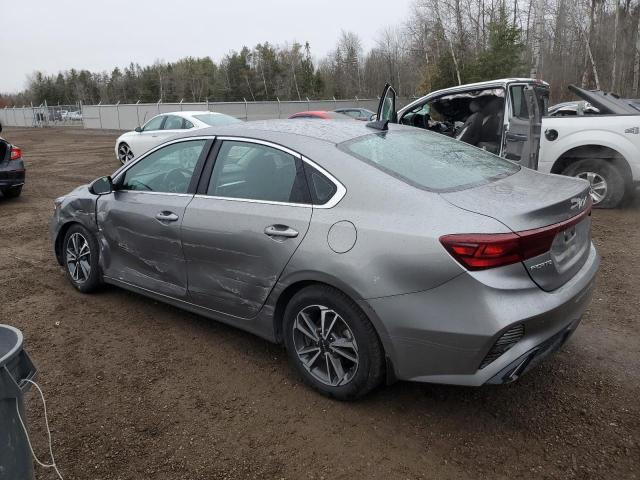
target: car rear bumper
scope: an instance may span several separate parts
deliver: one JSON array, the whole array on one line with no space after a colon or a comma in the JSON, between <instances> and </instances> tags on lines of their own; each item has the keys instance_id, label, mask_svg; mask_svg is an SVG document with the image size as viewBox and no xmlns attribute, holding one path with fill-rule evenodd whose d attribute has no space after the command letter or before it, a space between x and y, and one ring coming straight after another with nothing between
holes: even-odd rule
<instances>
[{"instance_id":1,"label":"car rear bumper","mask_svg":"<svg viewBox=\"0 0 640 480\"><path fill-rule=\"evenodd\" d=\"M384 327L381 338L396 378L411 381L477 386L487 383L504 383L503 377L508 374L515 379L553 351L547 342L561 337L561 346L578 324L591 298L599 262L595 248L591 245L589 255L583 267L568 283L551 292L544 292L529 279L523 280L516 270L523 267L519 264L501 268L500 276L490 271L462 274L440 286L427 291L363 301L362 305L369 315L375 316L374 323ZM511 348L480 369L482 362L501 336L519 324L524 326L524 334ZM516 369L526 359L528 364Z\"/></svg>"},{"instance_id":2,"label":"car rear bumper","mask_svg":"<svg viewBox=\"0 0 640 480\"><path fill-rule=\"evenodd\" d=\"M24 169L6 170L0 169L0 187L5 188L22 185L26 182L25 181L26 173Z\"/></svg>"}]
</instances>

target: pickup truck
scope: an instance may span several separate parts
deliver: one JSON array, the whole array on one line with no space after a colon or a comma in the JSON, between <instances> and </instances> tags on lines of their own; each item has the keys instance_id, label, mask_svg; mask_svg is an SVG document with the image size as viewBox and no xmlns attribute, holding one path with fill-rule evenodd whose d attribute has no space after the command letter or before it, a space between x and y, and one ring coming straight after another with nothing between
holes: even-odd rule
<instances>
[{"instance_id":1,"label":"pickup truck","mask_svg":"<svg viewBox=\"0 0 640 480\"><path fill-rule=\"evenodd\" d=\"M453 87L432 92L396 111L396 94L392 86L387 84L382 94L377 114L378 119L410 125L448 135L516 162L526 167L546 172L579 177L590 182L593 205L602 208L613 208L622 205L640 183L640 112L632 102L622 100L612 94L583 90L571 85L570 89L599 110L599 114L591 116L547 117L549 85L545 82L528 78L508 78Z\"/></svg>"}]
</instances>

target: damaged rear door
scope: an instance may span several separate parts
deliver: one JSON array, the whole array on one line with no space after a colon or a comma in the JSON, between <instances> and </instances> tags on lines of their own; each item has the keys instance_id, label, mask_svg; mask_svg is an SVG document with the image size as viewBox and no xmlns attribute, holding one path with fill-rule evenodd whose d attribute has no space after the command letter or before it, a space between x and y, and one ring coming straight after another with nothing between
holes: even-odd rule
<instances>
[{"instance_id":1,"label":"damaged rear door","mask_svg":"<svg viewBox=\"0 0 640 480\"><path fill-rule=\"evenodd\" d=\"M278 279L308 230L312 212L308 189L300 156L284 147L259 140L226 138L219 138L205 168L195 197L186 210L182 228L183 247L187 265L189 295L193 303L209 309L242 318L252 318L258 313Z\"/></svg>"}]
</instances>

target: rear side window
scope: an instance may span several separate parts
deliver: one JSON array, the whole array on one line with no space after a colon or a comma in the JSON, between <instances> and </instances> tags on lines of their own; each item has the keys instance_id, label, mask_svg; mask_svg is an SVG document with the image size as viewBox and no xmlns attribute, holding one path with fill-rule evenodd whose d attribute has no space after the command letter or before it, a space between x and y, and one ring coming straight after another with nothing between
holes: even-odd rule
<instances>
[{"instance_id":1,"label":"rear side window","mask_svg":"<svg viewBox=\"0 0 640 480\"><path fill-rule=\"evenodd\" d=\"M183 119L180 117L172 115L168 115L163 126L163 130L171 130L182 129L183 127Z\"/></svg>"},{"instance_id":2,"label":"rear side window","mask_svg":"<svg viewBox=\"0 0 640 480\"><path fill-rule=\"evenodd\" d=\"M208 195L220 197L288 203L309 203L309 196L302 165L299 159L281 150L264 145L238 141L224 141L216 158L212 175L207 191Z\"/></svg>"},{"instance_id":3,"label":"rear side window","mask_svg":"<svg viewBox=\"0 0 640 480\"><path fill-rule=\"evenodd\" d=\"M336 194L337 190L336 185L320 172L308 164L304 166L305 169L312 202L315 205L324 205Z\"/></svg>"},{"instance_id":4,"label":"rear side window","mask_svg":"<svg viewBox=\"0 0 640 480\"><path fill-rule=\"evenodd\" d=\"M521 169L517 165L485 151L437 133L418 131L414 132L404 131L397 131L368 135L339 144L339 148L355 157L368 163L416 187L438 192L459 190L485 184L513 174Z\"/></svg>"},{"instance_id":5,"label":"rear side window","mask_svg":"<svg viewBox=\"0 0 640 480\"><path fill-rule=\"evenodd\" d=\"M513 112L513 116L520 119L528 120L529 116L529 111L526 98L524 94L525 85L515 85L510 88ZM549 92L547 88L536 86L534 86L535 97L538 104L538 108L542 116L547 115Z\"/></svg>"}]
</instances>

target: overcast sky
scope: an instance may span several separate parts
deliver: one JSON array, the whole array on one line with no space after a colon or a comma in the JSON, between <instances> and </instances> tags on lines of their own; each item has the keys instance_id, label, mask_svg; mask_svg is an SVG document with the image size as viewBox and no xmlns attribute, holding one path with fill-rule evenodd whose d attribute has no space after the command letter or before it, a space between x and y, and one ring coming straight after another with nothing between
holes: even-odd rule
<instances>
[{"instance_id":1,"label":"overcast sky","mask_svg":"<svg viewBox=\"0 0 640 480\"><path fill-rule=\"evenodd\" d=\"M147 65L157 60L172 61L185 56L210 56L217 62L229 51L267 41L276 44L309 41L314 58L320 58L333 48L342 29L358 33L366 50L374 45L376 35L383 27L403 23L409 12L411 0L172 0L84 0L0 0L0 16L4 25L0 30L0 92L12 93L25 88L27 75L38 69L49 74L72 68L96 71L110 70L115 66L124 67L131 62Z\"/></svg>"}]
</instances>

